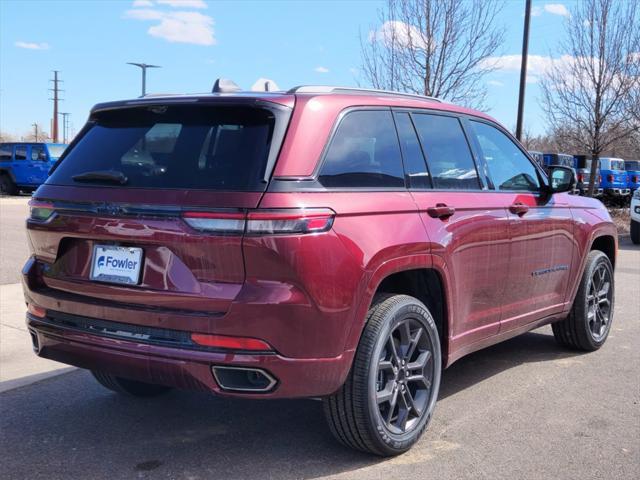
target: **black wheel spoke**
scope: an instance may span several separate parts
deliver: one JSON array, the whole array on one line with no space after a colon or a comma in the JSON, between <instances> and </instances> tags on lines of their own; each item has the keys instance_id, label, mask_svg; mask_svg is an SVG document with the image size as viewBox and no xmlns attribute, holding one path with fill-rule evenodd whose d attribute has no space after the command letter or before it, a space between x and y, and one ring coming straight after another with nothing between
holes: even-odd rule
<instances>
[{"instance_id":1,"label":"black wheel spoke","mask_svg":"<svg viewBox=\"0 0 640 480\"><path fill-rule=\"evenodd\" d=\"M389 402L393 399L394 393L394 388L393 382L389 382L385 388L385 389L381 390L376 393L376 399L378 404Z\"/></svg>"},{"instance_id":2,"label":"black wheel spoke","mask_svg":"<svg viewBox=\"0 0 640 480\"><path fill-rule=\"evenodd\" d=\"M410 345L406 355L405 358L406 361L409 362L413 356L419 344L420 339L423 333L423 328L419 328L414 334L410 341Z\"/></svg>"}]
</instances>

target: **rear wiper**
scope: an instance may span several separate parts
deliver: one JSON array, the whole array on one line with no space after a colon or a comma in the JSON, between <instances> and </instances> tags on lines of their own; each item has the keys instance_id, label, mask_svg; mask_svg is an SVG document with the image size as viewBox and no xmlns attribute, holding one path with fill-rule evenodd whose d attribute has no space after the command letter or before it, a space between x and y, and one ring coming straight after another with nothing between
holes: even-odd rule
<instances>
[{"instance_id":1,"label":"rear wiper","mask_svg":"<svg viewBox=\"0 0 640 480\"><path fill-rule=\"evenodd\" d=\"M80 182L90 182L97 181L117 183L123 185L127 183L128 179L122 172L113 170L102 170L98 171L90 171L79 174L72 176L72 180Z\"/></svg>"}]
</instances>

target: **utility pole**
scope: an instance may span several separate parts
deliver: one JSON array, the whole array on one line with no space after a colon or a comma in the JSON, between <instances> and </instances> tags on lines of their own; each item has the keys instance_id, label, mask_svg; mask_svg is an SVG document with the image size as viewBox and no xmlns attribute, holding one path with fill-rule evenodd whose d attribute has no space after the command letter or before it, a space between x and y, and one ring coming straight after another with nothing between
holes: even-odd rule
<instances>
[{"instance_id":1,"label":"utility pole","mask_svg":"<svg viewBox=\"0 0 640 480\"><path fill-rule=\"evenodd\" d=\"M63 117L62 119L63 123L62 128L63 126L63 143L68 143L68 116L71 114L68 112L60 112L59 114Z\"/></svg>"},{"instance_id":2,"label":"utility pole","mask_svg":"<svg viewBox=\"0 0 640 480\"><path fill-rule=\"evenodd\" d=\"M522 128L524 107L524 103L526 80L527 63L528 51L529 31L531 8L531 0L526 0L522 51L519 93L518 108L516 130L516 138L520 141L522 138Z\"/></svg>"},{"instance_id":3,"label":"utility pole","mask_svg":"<svg viewBox=\"0 0 640 480\"><path fill-rule=\"evenodd\" d=\"M37 123L33 123L32 126L34 127L35 131L35 142L38 143L38 127Z\"/></svg>"},{"instance_id":4,"label":"utility pole","mask_svg":"<svg viewBox=\"0 0 640 480\"><path fill-rule=\"evenodd\" d=\"M141 68L142 74L142 95L143 97L146 93L146 70L149 68L161 68L161 66L142 63L127 62L127 64L135 66Z\"/></svg>"},{"instance_id":5,"label":"utility pole","mask_svg":"<svg viewBox=\"0 0 640 480\"><path fill-rule=\"evenodd\" d=\"M54 76L53 81L53 88L49 90L53 91L53 108L52 131L52 136L53 142L56 143L59 141L58 130L58 103L60 99L58 94L62 91L59 89L59 85L62 81L58 79L58 75L59 71L53 70Z\"/></svg>"}]
</instances>

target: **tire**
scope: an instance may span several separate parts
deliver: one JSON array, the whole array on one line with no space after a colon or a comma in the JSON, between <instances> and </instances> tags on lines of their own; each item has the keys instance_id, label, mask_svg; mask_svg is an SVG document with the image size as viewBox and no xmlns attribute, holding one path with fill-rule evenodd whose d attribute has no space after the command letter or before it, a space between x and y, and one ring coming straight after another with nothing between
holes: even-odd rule
<instances>
[{"instance_id":1,"label":"tire","mask_svg":"<svg viewBox=\"0 0 640 480\"><path fill-rule=\"evenodd\" d=\"M432 416L439 390L441 370L441 354L438 332L432 316L424 304L411 296L382 294L375 298L368 312L366 324L359 343L351 370L343 386L334 394L324 399L324 412L332 433L343 445L357 450L382 456L398 455L410 449L418 440L426 428ZM407 407L409 399L416 408ZM393 350L398 350L398 355L394 356ZM391 409L394 397L396 402Z\"/></svg>"},{"instance_id":2,"label":"tire","mask_svg":"<svg viewBox=\"0 0 640 480\"><path fill-rule=\"evenodd\" d=\"M16 186L9 176L5 174L0 174L0 196L11 195L18 195L18 190Z\"/></svg>"},{"instance_id":3,"label":"tire","mask_svg":"<svg viewBox=\"0 0 640 480\"><path fill-rule=\"evenodd\" d=\"M633 220L631 220L630 231L630 235L631 239L634 244L640 244L640 222Z\"/></svg>"},{"instance_id":4,"label":"tire","mask_svg":"<svg viewBox=\"0 0 640 480\"><path fill-rule=\"evenodd\" d=\"M551 325L555 339L560 345L581 351L594 351L600 348L605 342L609 333L613 319L614 301L614 278L612 265L608 257L602 251L594 250L588 254L584 272L570 313L566 319Z\"/></svg>"},{"instance_id":5,"label":"tire","mask_svg":"<svg viewBox=\"0 0 640 480\"><path fill-rule=\"evenodd\" d=\"M146 383L115 376L101 372L93 371L91 373L100 384L106 388L120 394L138 397L152 397L161 395L171 390L171 387L160 385Z\"/></svg>"}]
</instances>

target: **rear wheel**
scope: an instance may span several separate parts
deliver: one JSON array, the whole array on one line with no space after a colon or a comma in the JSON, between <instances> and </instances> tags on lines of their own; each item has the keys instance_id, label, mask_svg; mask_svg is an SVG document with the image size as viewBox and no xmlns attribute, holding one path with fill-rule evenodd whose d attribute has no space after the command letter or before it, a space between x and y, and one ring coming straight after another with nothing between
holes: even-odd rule
<instances>
[{"instance_id":1,"label":"rear wheel","mask_svg":"<svg viewBox=\"0 0 640 480\"><path fill-rule=\"evenodd\" d=\"M4 196L7 195L18 195L18 190L16 186L9 176L5 174L0 174L0 195Z\"/></svg>"},{"instance_id":2,"label":"rear wheel","mask_svg":"<svg viewBox=\"0 0 640 480\"><path fill-rule=\"evenodd\" d=\"M631 220L630 231L630 235L631 239L634 244L640 244L640 222L633 220Z\"/></svg>"},{"instance_id":3,"label":"rear wheel","mask_svg":"<svg viewBox=\"0 0 640 480\"><path fill-rule=\"evenodd\" d=\"M406 451L420 438L431 418L439 390L441 367L440 343L436 326L428 309L417 299L404 295L382 295L376 297L368 313L367 321L348 378L339 391L324 400L324 411L332 433L344 445L358 450L383 456L397 455Z\"/></svg>"},{"instance_id":4,"label":"rear wheel","mask_svg":"<svg viewBox=\"0 0 640 480\"><path fill-rule=\"evenodd\" d=\"M146 383L115 376L101 372L93 371L91 372L97 381L106 388L118 393L139 397L151 397L161 395L172 389L166 386Z\"/></svg>"},{"instance_id":5,"label":"rear wheel","mask_svg":"<svg viewBox=\"0 0 640 480\"><path fill-rule=\"evenodd\" d=\"M569 316L564 320L553 324L552 327L555 338L559 344L572 348L587 351L593 351L599 349L605 342L610 330L613 318L614 296L614 280L613 269L608 257L601 251L593 250L588 255L585 268L577 294Z\"/></svg>"}]
</instances>

